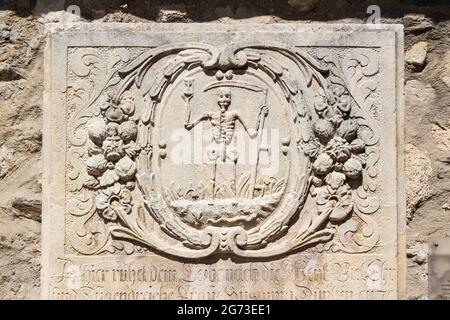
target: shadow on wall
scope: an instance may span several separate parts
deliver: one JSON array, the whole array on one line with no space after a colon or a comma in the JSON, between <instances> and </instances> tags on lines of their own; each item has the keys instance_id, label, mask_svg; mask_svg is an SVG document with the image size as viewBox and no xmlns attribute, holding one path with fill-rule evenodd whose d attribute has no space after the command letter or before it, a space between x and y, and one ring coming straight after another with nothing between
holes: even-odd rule
<instances>
[{"instance_id":1,"label":"shadow on wall","mask_svg":"<svg viewBox=\"0 0 450 320\"><path fill-rule=\"evenodd\" d=\"M0 0L0 10L9 9L14 10L18 16L26 16L36 11L41 14L45 14L49 12L66 10L70 5L75 5L81 8L81 16L87 20L101 19L107 15L116 13L135 16L146 20L162 22L203 22L214 21L222 18L241 19L247 19L264 16L270 16L277 17L283 20L299 20L330 21L342 19L350 19L363 20L367 18L366 8L371 5L378 5L381 9L381 17L386 18L400 18L407 14L425 14L436 22L448 19L450 8L450 0L375 0L355 1L337 0L333 1L317 0L209 0L202 1L194 0L45 0Z\"/></svg>"}]
</instances>

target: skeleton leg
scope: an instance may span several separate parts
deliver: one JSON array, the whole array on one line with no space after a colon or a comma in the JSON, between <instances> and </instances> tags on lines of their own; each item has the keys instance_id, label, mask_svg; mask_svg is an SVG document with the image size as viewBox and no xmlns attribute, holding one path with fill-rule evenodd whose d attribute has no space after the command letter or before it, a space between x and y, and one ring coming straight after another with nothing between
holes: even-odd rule
<instances>
[{"instance_id":1,"label":"skeleton leg","mask_svg":"<svg viewBox=\"0 0 450 320\"><path fill-rule=\"evenodd\" d=\"M217 163L218 157L214 162L213 177L212 192L212 196L213 200L215 199L216 187L216 179L217 167Z\"/></svg>"}]
</instances>

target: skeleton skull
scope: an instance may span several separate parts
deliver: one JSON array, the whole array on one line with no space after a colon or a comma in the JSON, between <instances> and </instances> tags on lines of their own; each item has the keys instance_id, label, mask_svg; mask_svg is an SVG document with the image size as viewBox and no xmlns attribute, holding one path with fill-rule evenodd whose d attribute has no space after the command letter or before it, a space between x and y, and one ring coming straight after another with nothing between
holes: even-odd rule
<instances>
[{"instance_id":1,"label":"skeleton skull","mask_svg":"<svg viewBox=\"0 0 450 320\"><path fill-rule=\"evenodd\" d=\"M218 104L221 108L226 110L231 103L231 93L230 89L226 88L220 88L218 92Z\"/></svg>"}]
</instances>

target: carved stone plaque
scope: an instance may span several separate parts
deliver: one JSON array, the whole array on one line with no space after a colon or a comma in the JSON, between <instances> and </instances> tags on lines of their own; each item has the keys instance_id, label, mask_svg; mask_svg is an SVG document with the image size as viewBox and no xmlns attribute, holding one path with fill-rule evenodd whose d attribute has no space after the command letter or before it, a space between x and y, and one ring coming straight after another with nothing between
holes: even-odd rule
<instances>
[{"instance_id":1,"label":"carved stone plaque","mask_svg":"<svg viewBox=\"0 0 450 320\"><path fill-rule=\"evenodd\" d=\"M430 242L429 247L428 268L429 266L429 298L435 300L450 300L450 239L439 239Z\"/></svg>"},{"instance_id":2,"label":"carved stone plaque","mask_svg":"<svg viewBox=\"0 0 450 320\"><path fill-rule=\"evenodd\" d=\"M233 26L206 24L133 25L75 25L69 30L51 30L46 55L44 212L43 221L43 297L54 299L395 299L403 296L404 274L404 202L402 168L402 127L403 38L401 26L339 25L335 26L286 24Z\"/></svg>"}]
</instances>

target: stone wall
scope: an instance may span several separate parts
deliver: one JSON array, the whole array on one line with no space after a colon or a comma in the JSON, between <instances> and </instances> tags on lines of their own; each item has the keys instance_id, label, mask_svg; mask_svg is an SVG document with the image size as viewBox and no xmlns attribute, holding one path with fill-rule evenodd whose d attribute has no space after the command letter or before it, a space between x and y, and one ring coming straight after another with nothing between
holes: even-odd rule
<instances>
[{"instance_id":1,"label":"stone wall","mask_svg":"<svg viewBox=\"0 0 450 320\"><path fill-rule=\"evenodd\" d=\"M70 0L66 1L44 0L0 0L0 299L25 299L39 298L41 177L41 142L43 75L43 50L45 43L45 24L55 22L87 21L92 23L113 22L135 22L158 23L183 22L256 23L324 22L329 23L365 23L367 19L366 7L375 4L381 8L381 23L402 23L405 27L406 158L408 237L408 261L407 290L409 299L425 299L427 295L427 243L434 238L450 236L450 116L450 4L446 1L405 0L401 1L384 1L256 0L239 1L221 0L195 1L170 0L133 1L117 0ZM81 17L64 11L69 5L77 5L81 10Z\"/></svg>"}]
</instances>

